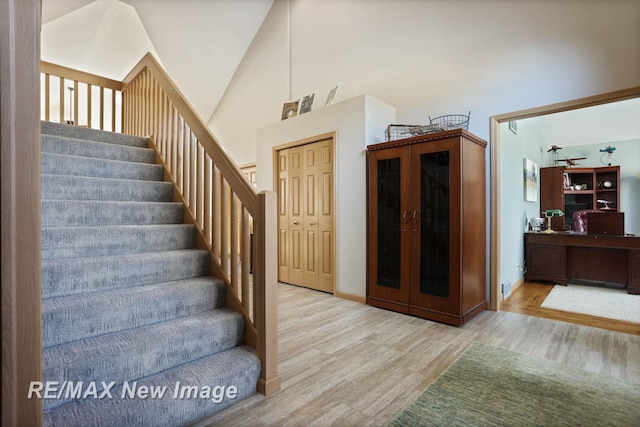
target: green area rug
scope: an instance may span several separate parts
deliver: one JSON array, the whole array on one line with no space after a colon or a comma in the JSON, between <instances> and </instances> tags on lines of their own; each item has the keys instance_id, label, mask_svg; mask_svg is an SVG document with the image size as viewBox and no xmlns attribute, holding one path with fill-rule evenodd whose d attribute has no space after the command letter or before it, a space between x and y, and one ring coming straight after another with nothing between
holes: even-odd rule
<instances>
[{"instance_id":1,"label":"green area rug","mask_svg":"<svg viewBox=\"0 0 640 427\"><path fill-rule=\"evenodd\" d=\"M640 384L629 383L550 361L544 360L474 342L452 365L429 386L426 391L388 425L393 426L625 426L640 426Z\"/></svg>"}]
</instances>

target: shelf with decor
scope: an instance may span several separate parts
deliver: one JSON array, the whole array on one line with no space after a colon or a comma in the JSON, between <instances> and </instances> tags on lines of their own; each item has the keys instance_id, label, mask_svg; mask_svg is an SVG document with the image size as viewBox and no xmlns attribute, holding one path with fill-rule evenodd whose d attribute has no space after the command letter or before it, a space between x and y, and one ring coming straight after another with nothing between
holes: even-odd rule
<instances>
[{"instance_id":1,"label":"shelf with decor","mask_svg":"<svg viewBox=\"0 0 640 427\"><path fill-rule=\"evenodd\" d=\"M573 213L579 210L597 210L618 211L620 207L620 166L611 166L591 168L568 168L564 166L540 168L540 189L541 211L552 209L562 209L565 217L552 218L552 229L558 231L571 230L573 226Z\"/></svg>"}]
</instances>

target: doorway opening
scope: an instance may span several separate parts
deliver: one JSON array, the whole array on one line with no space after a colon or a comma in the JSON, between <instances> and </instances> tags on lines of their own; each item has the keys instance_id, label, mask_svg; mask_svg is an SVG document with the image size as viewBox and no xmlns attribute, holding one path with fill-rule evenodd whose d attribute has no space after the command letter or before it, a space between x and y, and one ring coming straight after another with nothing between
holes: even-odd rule
<instances>
[{"instance_id":1,"label":"doorway opening","mask_svg":"<svg viewBox=\"0 0 640 427\"><path fill-rule=\"evenodd\" d=\"M508 122L531 118L606 104L627 100L640 97L640 86L628 89L604 94L540 107L503 114L490 117L491 191L491 205L490 278L491 309L500 311L503 301L502 286L505 279L504 274L501 269L501 264L504 260L504 255L501 251L501 231L505 237L507 232L504 226L504 222L501 218L501 164L501 155L502 151L500 134L501 128L506 128ZM515 178L504 176L502 178L506 180ZM523 224L522 232L526 231ZM508 270L508 266L502 265Z\"/></svg>"}]
</instances>

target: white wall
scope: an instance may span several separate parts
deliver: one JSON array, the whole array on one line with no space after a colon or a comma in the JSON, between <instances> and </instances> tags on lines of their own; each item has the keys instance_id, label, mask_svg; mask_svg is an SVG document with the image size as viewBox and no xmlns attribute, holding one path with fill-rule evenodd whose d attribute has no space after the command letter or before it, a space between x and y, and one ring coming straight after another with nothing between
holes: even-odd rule
<instances>
[{"instance_id":1,"label":"white wall","mask_svg":"<svg viewBox=\"0 0 640 427\"><path fill-rule=\"evenodd\" d=\"M535 122L528 120L517 121L517 135L508 129L508 123L501 123L500 128L501 159L500 172L501 179L500 184L501 201L500 208L500 241L501 255L499 284L506 283L513 284L524 276L524 270L517 267L526 268L524 249L524 233L530 219L541 217L539 187L537 201L524 201L524 185L523 162L526 158L537 164L538 168L545 166L546 150L547 145L543 134Z\"/></svg>"},{"instance_id":2,"label":"white wall","mask_svg":"<svg viewBox=\"0 0 640 427\"><path fill-rule=\"evenodd\" d=\"M489 141L489 116L565 101L640 85L640 2L625 0L502 1L498 0L375 0L326 1L304 0L277 0L208 124L240 164L250 162L261 155L261 147L256 148L256 129L278 121L282 102L316 91L320 102L337 82L341 82L338 100L366 93L396 107L398 124L423 124L437 115L471 112L470 131ZM503 278L517 280L514 261L522 262L521 252L511 252L515 258L500 261L506 270ZM525 231L520 221L525 212L524 202L517 202L514 229Z\"/></svg>"},{"instance_id":3,"label":"white wall","mask_svg":"<svg viewBox=\"0 0 640 427\"><path fill-rule=\"evenodd\" d=\"M336 132L335 180L336 186L336 291L361 296L366 294L366 154L366 145L384 141L384 131L386 124L395 120L395 108L369 96L362 95L348 100L260 128L257 132L257 191L268 190L273 191L273 171L274 147L331 132Z\"/></svg>"},{"instance_id":4,"label":"white wall","mask_svg":"<svg viewBox=\"0 0 640 427\"><path fill-rule=\"evenodd\" d=\"M209 123L239 164L253 161L256 155L256 129L278 120L282 102L316 91L322 103L329 89L341 81L338 100L367 93L397 108L399 123L422 124L431 116L472 111L470 131L487 140L489 135L489 116L568 100L640 85L640 2L625 0L598 1L590 0L539 1L461 0L452 1L432 0L349 0L290 0L290 45L287 36L287 0L276 0Z\"/></svg>"}]
</instances>

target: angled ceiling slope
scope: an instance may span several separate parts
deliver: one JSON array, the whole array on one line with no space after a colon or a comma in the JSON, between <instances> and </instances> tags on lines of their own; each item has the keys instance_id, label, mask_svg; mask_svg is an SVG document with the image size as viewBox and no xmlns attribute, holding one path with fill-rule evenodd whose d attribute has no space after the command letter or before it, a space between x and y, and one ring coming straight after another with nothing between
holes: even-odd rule
<instances>
[{"instance_id":1,"label":"angled ceiling slope","mask_svg":"<svg viewBox=\"0 0 640 427\"><path fill-rule=\"evenodd\" d=\"M134 8L117 0L98 0L63 15L43 25L41 35L41 56L43 60L118 80L122 80L146 52L152 52L157 58L157 53L142 24ZM46 5L56 0L43 0L43 10Z\"/></svg>"},{"instance_id":2,"label":"angled ceiling slope","mask_svg":"<svg viewBox=\"0 0 640 427\"><path fill-rule=\"evenodd\" d=\"M154 54L189 101L203 119L210 117L224 93L241 60L273 4L273 0L216 0L212 1L184 0L95 0L43 0L42 59L47 61L116 79L121 80L148 50Z\"/></svg>"}]
</instances>

